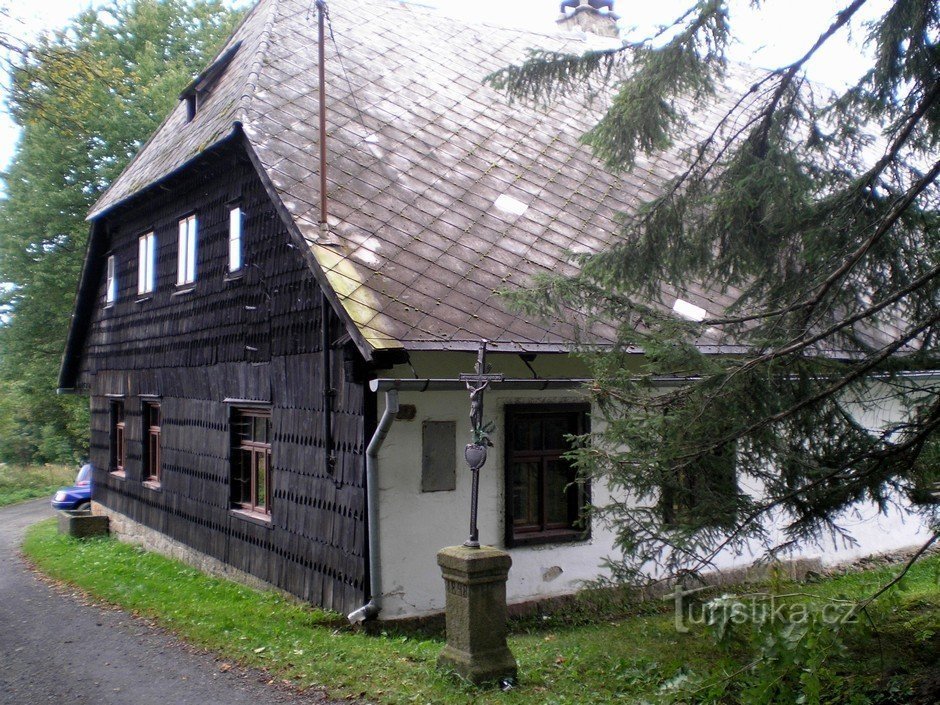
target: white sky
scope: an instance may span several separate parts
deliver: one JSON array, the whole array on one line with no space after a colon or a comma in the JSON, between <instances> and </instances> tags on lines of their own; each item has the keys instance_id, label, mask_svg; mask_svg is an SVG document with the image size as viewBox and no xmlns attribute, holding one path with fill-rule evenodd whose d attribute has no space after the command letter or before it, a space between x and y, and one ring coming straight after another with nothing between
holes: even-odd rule
<instances>
[{"instance_id":1,"label":"white sky","mask_svg":"<svg viewBox=\"0 0 940 705\"><path fill-rule=\"evenodd\" d=\"M747 0L733 0L731 20L733 30L747 39L733 49L733 57L750 64L767 67L784 65L801 56L832 21L836 12L847 3L836 0L764 0L761 10L754 11ZM553 32L561 3L556 0L415 0L416 4L437 7L447 14L476 21ZM8 1L0 0L0 10L8 7L9 16L0 16L0 29L18 38L27 38L42 30L63 27L71 17L93 4L90 0L44 0L30 3L16 2L11 9ZM849 44L849 33L843 30L839 42L825 48L808 68L813 79L838 88L861 73L860 51ZM614 5L624 27L635 27L640 32L670 21L691 4L692 0L616 0ZM18 132L6 114L4 105L0 112L0 168L5 168L12 156ZM870 0L863 12L867 18L879 15L889 0ZM862 24L854 23L854 40L860 40L865 36ZM249 0L228 0L232 6L245 6Z\"/></svg>"}]
</instances>

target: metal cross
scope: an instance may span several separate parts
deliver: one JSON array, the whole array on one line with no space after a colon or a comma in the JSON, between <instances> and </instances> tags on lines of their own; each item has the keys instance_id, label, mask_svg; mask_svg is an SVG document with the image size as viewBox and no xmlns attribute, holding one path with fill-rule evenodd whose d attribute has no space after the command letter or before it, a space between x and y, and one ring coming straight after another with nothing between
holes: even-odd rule
<instances>
[{"instance_id":1,"label":"metal cross","mask_svg":"<svg viewBox=\"0 0 940 705\"><path fill-rule=\"evenodd\" d=\"M486 353L487 341L483 340L480 345L474 373L460 374L459 379L465 382L470 395L470 417L473 442L465 446L465 458L472 472L470 527L470 536L463 546L476 548L480 547L477 524L479 485L479 471L486 462L487 446L492 445L487 434L488 430L483 420L483 401L484 393L491 381L502 381L504 377L500 374L491 374L486 363Z\"/></svg>"}]
</instances>

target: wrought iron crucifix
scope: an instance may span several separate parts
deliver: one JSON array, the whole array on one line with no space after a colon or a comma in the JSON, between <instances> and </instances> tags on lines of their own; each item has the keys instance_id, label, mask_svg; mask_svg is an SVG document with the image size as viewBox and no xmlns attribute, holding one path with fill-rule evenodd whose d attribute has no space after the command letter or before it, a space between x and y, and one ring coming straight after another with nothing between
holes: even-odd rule
<instances>
[{"instance_id":1,"label":"wrought iron crucifix","mask_svg":"<svg viewBox=\"0 0 940 705\"><path fill-rule=\"evenodd\" d=\"M480 345L474 373L460 374L460 380L465 382L470 395L470 417L472 436L472 442L465 447L465 458L472 473L470 527L470 536L463 546L475 548L480 547L477 524L479 485L479 471L486 462L487 454L487 447L492 445L487 434L491 427L483 422L483 403L484 393L491 381L503 381L503 374L490 374L486 360L487 341L483 340Z\"/></svg>"}]
</instances>

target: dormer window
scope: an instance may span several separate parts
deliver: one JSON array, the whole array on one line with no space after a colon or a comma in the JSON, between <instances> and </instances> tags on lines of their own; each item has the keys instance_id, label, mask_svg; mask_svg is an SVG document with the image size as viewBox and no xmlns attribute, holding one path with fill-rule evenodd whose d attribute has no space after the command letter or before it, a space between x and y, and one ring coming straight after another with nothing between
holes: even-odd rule
<instances>
[{"instance_id":1,"label":"dormer window","mask_svg":"<svg viewBox=\"0 0 940 705\"><path fill-rule=\"evenodd\" d=\"M187 112L187 122L191 122L195 116L197 111L197 93L193 93L185 96Z\"/></svg>"},{"instance_id":2,"label":"dormer window","mask_svg":"<svg viewBox=\"0 0 940 705\"><path fill-rule=\"evenodd\" d=\"M242 42L238 42L220 55L218 59L197 77L193 81L180 95L180 100L186 102L186 122L192 122L208 95L213 89L236 54Z\"/></svg>"}]
</instances>

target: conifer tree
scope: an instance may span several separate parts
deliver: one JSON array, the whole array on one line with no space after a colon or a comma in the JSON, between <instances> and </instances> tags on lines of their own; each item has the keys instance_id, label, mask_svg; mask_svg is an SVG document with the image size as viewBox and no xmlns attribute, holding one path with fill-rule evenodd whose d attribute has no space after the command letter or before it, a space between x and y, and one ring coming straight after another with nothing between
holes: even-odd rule
<instances>
[{"instance_id":1,"label":"conifer tree","mask_svg":"<svg viewBox=\"0 0 940 705\"><path fill-rule=\"evenodd\" d=\"M546 277L516 299L524 309L585 316L585 335L593 317L617 323L618 339L612 349L593 350L586 334L584 350L595 380L591 393L603 420L573 454L584 475L602 478L628 500L595 509L614 524L625 558L612 564L615 576L629 580L708 569L718 553L761 543L772 557L799 540L850 540L851 509L866 500L885 510L896 503L924 516L938 540L940 483L940 238L938 227L940 111L940 6L936 0L894 0L866 30L871 65L857 83L840 93L815 85L804 76L805 63L854 24L865 0L849 0L791 64L771 70L755 71L730 62L726 50L734 38L726 0L701 0L656 37L577 57L544 51L487 79L519 101L581 100L587 88L610 98L604 113L582 139L612 171L630 171L641 154L653 160L666 151L683 165L660 186L659 195L623 217L620 237L610 250L581 257L580 274L572 278ZM672 307L677 298L698 301L682 318ZM645 351L639 367L631 350Z\"/></svg>"}]
</instances>

